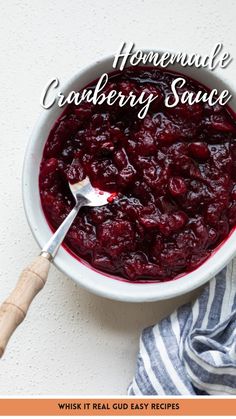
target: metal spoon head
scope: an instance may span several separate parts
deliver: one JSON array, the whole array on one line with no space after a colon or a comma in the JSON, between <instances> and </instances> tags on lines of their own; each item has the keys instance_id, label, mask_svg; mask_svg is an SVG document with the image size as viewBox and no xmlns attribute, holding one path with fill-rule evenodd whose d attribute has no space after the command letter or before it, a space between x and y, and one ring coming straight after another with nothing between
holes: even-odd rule
<instances>
[{"instance_id":1,"label":"metal spoon head","mask_svg":"<svg viewBox=\"0 0 236 419\"><path fill-rule=\"evenodd\" d=\"M102 191L92 186L88 177L86 177L86 178L79 182L72 184L69 181L69 186L72 193L75 199L76 203L80 200L83 199L85 200L85 206L91 206L89 207L98 206L102 206L107 204L112 201L112 197L114 197L114 193Z\"/></svg>"}]
</instances>

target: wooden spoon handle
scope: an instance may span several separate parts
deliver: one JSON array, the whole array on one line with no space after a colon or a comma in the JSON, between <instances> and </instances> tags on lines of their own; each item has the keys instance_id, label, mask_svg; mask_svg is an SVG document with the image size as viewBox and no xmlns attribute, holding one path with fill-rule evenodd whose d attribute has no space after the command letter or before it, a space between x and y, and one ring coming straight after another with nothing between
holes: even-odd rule
<instances>
[{"instance_id":1,"label":"wooden spoon handle","mask_svg":"<svg viewBox=\"0 0 236 419\"><path fill-rule=\"evenodd\" d=\"M0 307L0 357L1 357L11 336L17 327L24 319L32 301L39 291L42 289L46 282L50 266L50 262L48 258L39 255L33 262L33 263L23 270L17 283L16 286L9 296Z\"/></svg>"}]
</instances>

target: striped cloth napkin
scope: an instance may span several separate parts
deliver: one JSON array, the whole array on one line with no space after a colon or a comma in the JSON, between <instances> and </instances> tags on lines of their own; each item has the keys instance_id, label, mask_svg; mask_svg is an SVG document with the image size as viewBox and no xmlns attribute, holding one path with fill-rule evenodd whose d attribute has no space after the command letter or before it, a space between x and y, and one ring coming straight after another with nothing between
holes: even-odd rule
<instances>
[{"instance_id":1,"label":"striped cloth napkin","mask_svg":"<svg viewBox=\"0 0 236 419\"><path fill-rule=\"evenodd\" d=\"M200 297L193 303L186 304L178 309L158 324L147 328L142 332L135 376L128 390L128 395L236 395L236 260L231 263L206 285Z\"/></svg>"}]
</instances>

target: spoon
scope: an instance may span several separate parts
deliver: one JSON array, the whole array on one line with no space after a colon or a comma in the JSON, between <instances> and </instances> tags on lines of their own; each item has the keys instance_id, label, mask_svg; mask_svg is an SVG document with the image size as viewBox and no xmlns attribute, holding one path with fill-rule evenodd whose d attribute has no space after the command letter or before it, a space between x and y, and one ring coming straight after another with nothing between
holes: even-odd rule
<instances>
[{"instance_id":1,"label":"spoon","mask_svg":"<svg viewBox=\"0 0 236 419\"><path fill-rule=\"evenodd\" d=\"M106 205L114 199L115 194L102 191L92 186L88 177L83 180L73 184L69 183L70 189L75 199L75 205L71 211L41 251L39 256L26 268L22 272L16 286L9 296L0 307L0 357L1 357L11 336L17 327L24 319L31 303L38 292L42 289L46 282L51 262L54 258L69 229L81 207L86 206L93 207Z\"/></svg>"}]
</instances>

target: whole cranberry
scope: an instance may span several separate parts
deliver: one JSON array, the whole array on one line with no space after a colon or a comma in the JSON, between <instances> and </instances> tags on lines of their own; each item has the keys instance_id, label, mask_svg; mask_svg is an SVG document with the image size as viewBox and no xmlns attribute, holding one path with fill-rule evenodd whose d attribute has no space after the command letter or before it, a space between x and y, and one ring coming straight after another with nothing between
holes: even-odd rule
<instances>
[{"instance_id":1,"label":"whole cranberry","mask_svg":"<svg viewBox=\"0 0 236 419\"><path fill-rule=\"evenodd\" d=\"M232 123L225 115L221 115L221 114L219 115L212 115L210 119L211 127L212 128L217 131L224 132L234 132L236 131L236 127Z\"/></svg>"},{"instance_id":2,"label":"whole cranberry","mask_svg":"<svg viewBox=\"0 0 236 419\"><path fill-rule=\"evenodd\" d=\"M209 158L210 154L207 144L203 142L194 142L189 145L189 152L192 157L195 158L202 160L206 160Z\"/></svg>"},{"instance_id":3,"label":"whole cranberry","mask_svg":"<svg viewBox=\"0 0 236 419\"><path fill-rule=\"evenodd\" d=\"M169 190L172 196L177 197L175 196L180 196L186 193L187 189L186 183L182 177L180 177L174 176L176 177L171 177L169 181Z\"/></svg>"}]
</instances>

